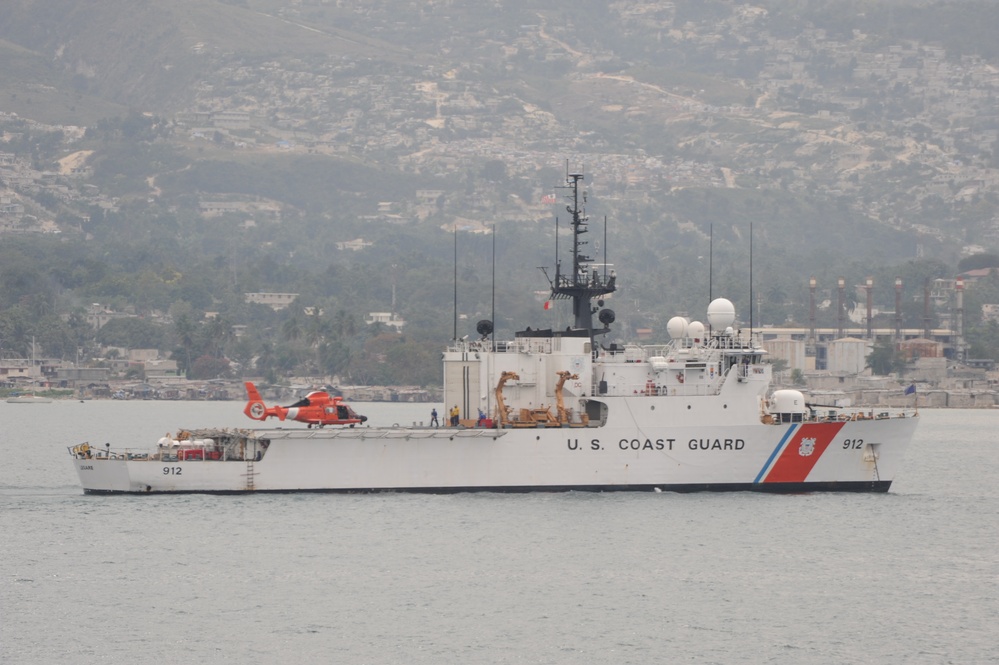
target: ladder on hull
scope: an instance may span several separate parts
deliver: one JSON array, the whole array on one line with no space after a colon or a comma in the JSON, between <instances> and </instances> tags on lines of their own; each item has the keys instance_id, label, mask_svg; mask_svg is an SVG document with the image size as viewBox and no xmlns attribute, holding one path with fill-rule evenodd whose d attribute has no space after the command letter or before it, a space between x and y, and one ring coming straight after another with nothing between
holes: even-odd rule
<instances>
[{"instance_id":1,"label":"ladder on hull","mask_svg":"<svg viewBox=\"0 0 999 665\"><path fill-rule=\"evenodd\" d=\"M254 478L255 477L254 460L251 458L246 460L246 465L247 463L245 478L246 476L246 491L252 491L255 489Z\"/></svg>"}]
</instances>

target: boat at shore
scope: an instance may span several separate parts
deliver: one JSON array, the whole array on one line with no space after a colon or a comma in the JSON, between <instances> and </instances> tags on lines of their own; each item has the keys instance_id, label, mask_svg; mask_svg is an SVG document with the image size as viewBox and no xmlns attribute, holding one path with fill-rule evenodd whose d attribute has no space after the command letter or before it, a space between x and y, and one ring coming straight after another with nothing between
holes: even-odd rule
<instances>
[{"instance_id":1,"label":"boat at shore","mask_svg":"<svg viewBox=\"0 0 999 665\"><path fill-rule=\"evenodd\" d=\"M32 404L43 403L50 403L54 400L48 397L40 396L31 393L27 394L12 395L6 399L7 403L25 404L34 403Z\"/></svg>"},{"instance_id":2,"label":"boat at shore","mask_svg":"<svg viewBox=\"0 0 999 665\"><path fill-rule=\"evenodd\" d=\"M69 448L72 462L86 493L130 493L361 492L394 491L437 493L477 491L752 491L775 492L847 491L888 492L919 421L916 410L863 410L813 406L796 390L771 390L771 365L757 336L739 327L733 303L721 297L708 303L705 323L676 316L666 324L671 342L657 345L602 343L616 317L603 300L617 290L617 275L584 254L588 220L581 205L580 174L566 174L573 239L571 265L565 270L557 256L549 300L571 304L573 324L562 330L525 328L508 340L495 340L491 321L477 323L478 339L454 339L443 354L445 408L463 414L479 414L478 419L458 418L455 426L374 427L370 426L190 430L166 436L150 447L95 448L84 442Z\"/></svg>"}]
</instances>

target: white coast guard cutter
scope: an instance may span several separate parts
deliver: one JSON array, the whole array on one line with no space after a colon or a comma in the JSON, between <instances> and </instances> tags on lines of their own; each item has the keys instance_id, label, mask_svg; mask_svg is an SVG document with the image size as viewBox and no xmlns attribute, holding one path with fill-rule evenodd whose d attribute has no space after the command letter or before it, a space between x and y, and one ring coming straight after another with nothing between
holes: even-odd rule
<instances>
[{"instance_id":1,"label":"white coast guard cutter","mask_svg":"<svg viewBox=\"0 0 999 665\"><path fill-rule=\"evenodd\" d=\"M707 325L675 316L669 323L670 344L647 346L599 343L615 319L601 299L616 290L616 275L597 271L583 251L587 220L579 202L580 173L567 176L574 243L571 272L563 272L558 262L551 283L552 300L570 300L575 324L565 330L525 329L506 342L493 340L491 321L479 322L479 340L453 342L444 354L445 407L458 406L461 414L485 413L489 418L462 421L459 427L384 427L199 430L166 437L153 450L72 447L69 455L86 493L260 492L320 491L343 492L398 491L416 492L613 490L716 491L888 491L919 420L913 412L814 411L793 389L770 392L771 367L756 339L736 329L734 305L726 299L713 300L707 308ZM593 327L594 313L603 327Z\"/></svg>"}]
</instances>

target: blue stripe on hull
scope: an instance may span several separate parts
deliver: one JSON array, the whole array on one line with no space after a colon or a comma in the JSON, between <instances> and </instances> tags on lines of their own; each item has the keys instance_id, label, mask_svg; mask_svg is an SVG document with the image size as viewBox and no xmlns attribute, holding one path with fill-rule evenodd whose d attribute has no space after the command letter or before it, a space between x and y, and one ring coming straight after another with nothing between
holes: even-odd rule
<instances>
[{"instance_id":1,"label":"blue stripe on hull","mask_svg":"<svg viewBox=\"0 0 999 665\"><path fill-rule=\"evenodd\" d=\"M793 432L797 429L798 425L796 424L790 426L761 469L754 482L756 483L760 483L766 472L770 468L778 454L781 450Z\"/></svg>"}]
</instances>

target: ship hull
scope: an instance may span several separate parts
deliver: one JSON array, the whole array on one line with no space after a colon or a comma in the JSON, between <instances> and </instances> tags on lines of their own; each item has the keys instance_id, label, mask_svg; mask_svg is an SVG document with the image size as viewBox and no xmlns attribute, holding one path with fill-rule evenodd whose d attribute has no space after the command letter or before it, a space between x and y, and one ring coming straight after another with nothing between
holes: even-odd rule
<instances>
[{"instance_id":1,"label":"ship hull","mask_svg":"<svg viewBox=\"0 0 999 665\"><path fill-rule=\"evenodd\" d=\"M915 417L839 421L715 426L487 429L424 429L259 430L253 435L270 443L260 460L206 460L162 461L148 459L72 459L86 493L399 492L440 493L468 492L599 491L737 491L782 492L841 491L888 492L919 418Z\"/></svg>"},{"instance_id":2,"label":"ship hull","mask_svg":"<svg viewBox=\"0 0 999 665\"><path fill-rule=\"evenodd\" d=\"M250 490L242 489L219 490L207 489L158 489L123 491L85 488L84 493L90 495L137 494L211 494L226 495L256 493L286 494L293 493L320 494L363 494L388 493L433 494L494 493L523 494L529 493L598 492L670 492L674 493L725 492L753 492L775 494L795 494L820 492L888 493L892 481L856 482L836 482L827 483L786 483L762 485L751 483L744 484L624 485L522 486L414 487L363 489L327 488Z\"/></svg>"}]
</instances>

